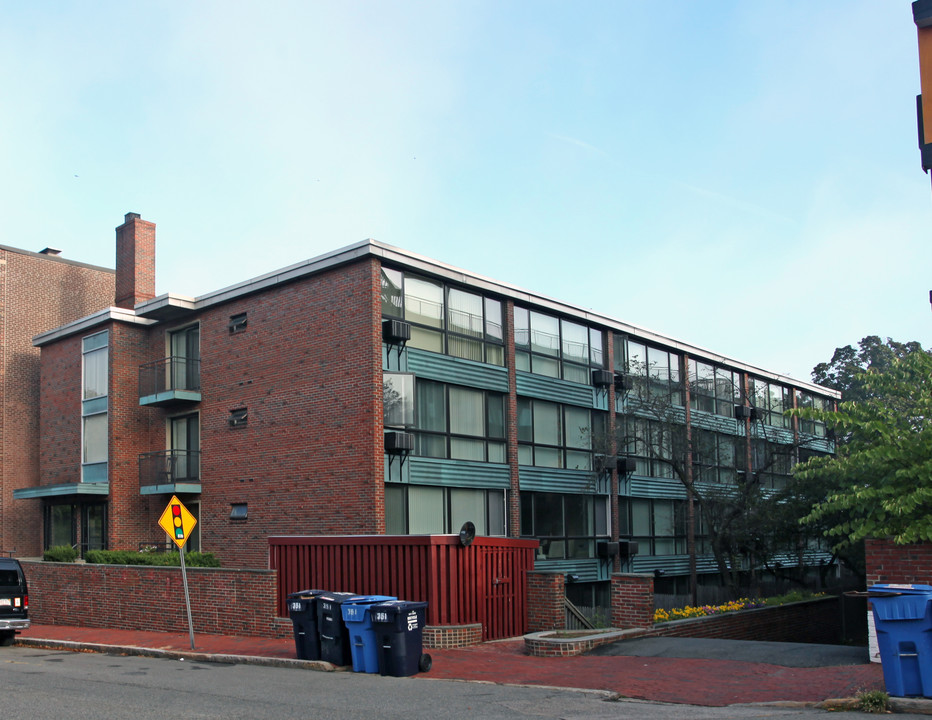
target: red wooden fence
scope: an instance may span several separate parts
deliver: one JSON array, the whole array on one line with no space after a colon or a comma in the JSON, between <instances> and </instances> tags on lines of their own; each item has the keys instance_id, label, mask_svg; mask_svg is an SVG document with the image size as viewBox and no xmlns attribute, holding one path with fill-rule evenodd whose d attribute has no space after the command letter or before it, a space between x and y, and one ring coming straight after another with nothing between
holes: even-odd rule
<instances>
[{"instance_id":1,"label":"red wooden fence","mask_svg":"<svg viewBox=\"0 0 932 720\"><path fill-rule=\"evenodd\" d=\"M302 536L269 538L270 568L278 571L278 613L287 617L286 600L289 593L309 589L388 595L404 600L428 602L427 625L438 626L482 623L483 640L513 637L527 633L527 572L533 570L538 541L525 539L478 537L465 548L456 535L397 536Z\"/></svg>"}]
</instances>

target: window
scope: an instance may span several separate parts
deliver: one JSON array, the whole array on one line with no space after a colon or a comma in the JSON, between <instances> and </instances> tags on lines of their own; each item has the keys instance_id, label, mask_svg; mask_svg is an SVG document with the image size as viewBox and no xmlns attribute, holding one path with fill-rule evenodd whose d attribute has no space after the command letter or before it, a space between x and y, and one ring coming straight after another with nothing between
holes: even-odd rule
<instances>
[{"instance_id":1,"label":"window","mask_svg":"<svg viewBox=\"0 0 932 720\"><path fill-rule=\"evenodd\" d=\"M107 520L107 503L87 503L82 505L81 512L82 557L87 550L103 550L107 548L106 524Z\"/></svg>"},{"instance_id":2,"label":"window","mask_svg":"<svg viewBox=\"0 0 932 720\"><path fill-rule=\"evenodd\" d=\"M714 366L694 359L689 359L690 406L692 410L711 413L726 417L734 417L734 405L741 403L740 378L738 374L724 368Z\"/></svg>"},{"instance_id":3,"label":"window","mask_svg":"<svg viewBox=\"0 0 932 720\"><path fill-rule=\"evenodd\" d=\"M566 319L562 319L524 308L515 307L515 321L514 334L516 350L516 367L520 370L585 384L591 384L591 368L601 368L603 364L603 335L601 331Z\"/></svg>"},{"instance_id":4,"label":"window","mask_svg":"<svg viewBox=\"0 0 932 720\"><path fill-rule=\"evenodd\" d=\"M170 446L170 464L171 482L178 483L200 483L199 468L199 418L196 413L183 416L171 418L169 422Z\"/></svg>"},{"instance_id":5,"label":"window","mask_svg":"<svg viewBox=\"0 0 932 720\"><path fill-rule=\"evenodd\" d=\"M665 422L655 421L633 416L620 417L616 417L616 431L621 433L617 444L619 451L634 459L636 463L635 473L644 476L663 478L674 478L673 464L677 462L682 463L685 456L685 427Z\"/></svg>"},{"instance_id":6,"label":"window","mask_svg":"<svg viewBox=\"0 0 932 720\"><path fill-rule=\"evenodd\" d=\"M179 390L200 390L200 364L199 325L194 325L168 334L171 375L171 388Z\"/></svg>"},{"instance_id":7,"label":"window","mask_svg":"<svg viewBox=\"0 0 932 720\"><path fill-rule=\"evenodd\" d=\"M415 454L424 457L434 457L500 463L506 463L504 413L504 398L502 394L419 379L416 389L417 404L415 442Z\"/></svg>"},{"instance_id":8,"label":"window","mask_svg":"<svg viewBox=\"0 0 932 720\"><path fill-rule=\"evenodd\" d=\"M784 412L792 407L792 398L790 389L779 384L752 377L749 381L750 404L756 408L760 419L763 423L774 427L787 428L791 426L789 418L785 416Z\"/></svg>"},{"instance_id":9,"label":"window","mask_svg":"<svg viewBox=\"0 0 932 720\"><path fill-rule=\"evenodd\" d=\"M83 388L82 403L82 482L106 482L108 475L108 383L109 333L105 331L84 338L82 342L82 384Z\"/></svg>"},{"instance_id":10,"label":"window","mask_svg":"<svg viewBox=\"0 0 932 720\"><path fill-rule=\"evenodd\" d=\"M693 477L695 481L705 483L734 483L736 479L736 468L746 465L745 454L746 448L745 439L694 428L692 448L693 454Z\"/></svg>"},{"instance_id":11,"label":"window","mask_svg":"<svg viewBox=\"0 0 932 720\"><path fill-rule=\"evenodd\" d=\"M788 484L795 459L794 447L790 445L784 445L755 437L752 441L752 467L754 475L752 479L757 482L763 487L780 490L785 488Z\"/></svg>"},{"instance_id":12,"label":"window","mask_svg":"<svg viewBox=\"0 0 932 720\"><path fill-rule=\"evenodd\" d=\"M400 373L384 372L383 377L383 409L384 425L388 427L406 428L415 425L415 375L408 373Z\"/></svg>"},{"instance_id":13,"label":"window","mask_svg":"<svg viewBox=\"0 0 932 720\"><path fill-rule=\"evenodd\" d=\"M686 553L686 502L681 500L671 500L636 498L620 498L619 505L620 536L632 538L638 545L638 554L658 556L667 555L681 555Z\"/></svg>"},{"instance_id":14,"label":"window","mask_svg":"<svg viewBox=\"0 0 932 720\"><path fill-rule=\"evenodd\" d=\"M244 521L248 519L248 503L232 503L231 508L230 519L236 521Z\"/></svg>"},{"instance_id":15,"label":"window","mask_svg":"<svg viewBox=\"0 0 932 720\"><path fill-rule=\"evenodd\" d=\"M591 409L558 404L536 399L518 398L518 420L519 464L585 470L592 470L593 419Z\"/></svg>"},{"instance_id":16,"label":"window","mask_svg":"<svg viewBox=\"0 0 932 720\"><path fill-rule=\"evenodd\" d=\"M230 334L233 334L245 331L247 327L247 313L243 312L235 315L230 316L228 326Z\"/></svg>"},{"instance_id":17,"label":"window","mask_svg":"<svg viewBox=\"0 0 932 720\"><path fill-rule=\"evenodd\" d=\"M595 542L599 539L608 539L609 531L608 510L608 497L602 496L537 492L521 492L521 536L534 537L540 541L539 555L547 559L585 558L595 557Z\"/></svg>"},{"instance_id":18,"label":"window","mask_svg":"<svg viewBox=\"0 0 932 720\"><path fill-rule=\"evenodd\" d=\"M615 371L626 374L641 387L639 392L642 397L658 399L677 406L683 406L683 391L680 366L681 360L679 355L619 336L615 336Z\"/></svg>"},{"instance_id":19,"label":"window","mask_svg":"<svg viewBox=\"0 0 932 720\"><path fill-rule=\"evenodd\" d=\"M826 398L802 391L797 391L797 399L799 408L809 408L829 412L833 411L834 403L830 398ZM819 437L826 437L826 426L824 422L805 418L799 418L799 432Z\"/></svg>"},{"instance_id":20,"label":"window","mask_svg":"<svg viewBox=\"0 0 932 720\"><path fill-rule=\"evenodd\" d=\"M466 521L474 522L477 535L502 536L506 535L505 516L505 490L475 489L396 484L386 483L385 489L386 534L432 534L457 533Z\"/></svg>"},{"instance_id":21,"label":"window","mask_svg":"<svg viewBox=\"0 0 932 720\"><path fill-rule=\"evenodd\" d=\"M435 280L383 267L381 277L383 317L403 319L411 324L411 337L406 346L500 366L505 364L502 328L502 305L500 301Z\"/></svg>"},{"instance_id":22,"label":"window","mask_svg":"<svg viewBox=\"0 0 932 720\"><path fill-rule=\"evenodd\" d=\"M44 508L44 549L59 546L65 546L72 547L76 545L77 507L70 504L46 504Z\"/></svg>"}]
</instances>

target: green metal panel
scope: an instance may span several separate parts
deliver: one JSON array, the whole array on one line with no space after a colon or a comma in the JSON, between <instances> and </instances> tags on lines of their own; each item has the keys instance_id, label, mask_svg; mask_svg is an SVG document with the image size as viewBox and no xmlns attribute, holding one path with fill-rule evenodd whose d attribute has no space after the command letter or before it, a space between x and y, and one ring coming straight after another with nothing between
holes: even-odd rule
<instances>
[{"instance_id":1,"label":"green metal panel","mask_svg":"<svg viewBox=\"0 0 932 720\"><path fill-rule=\"evenodd\" d=\"M826 438L822 438L806 435L801 435L800 442L801 446L806 449L818 452L831 453L835 452L834 442Z\"/></svg>"},{"instance_id":2,"label":"green metal panel","mask_svg":"<svg viewBox=\"0 0 932 720\"><path fill-rule=\"evenodd\" d=\"M510 471L508 465L432 458L409 458L406 463L407 481L412 484L433 485L459 487L506 489L510 487Z\"/></svg>"},{"instance_id":3,"label":"green metal panel","mask_svg":"<svg viewBox=\"0 0 932 720\"><path fill-rule=\"evenodd\" d=\"M587 471L521 466L519 470L520 489L529 491L596 494L601 483L599 483L597 473L593 471Z\"/></svg>"},{"instance_id":4,"label":"green metal panel","mask_svg":"<svg viewBox=\"0 0 932 720\"><path fill-rule=\"evenodd\" d=\"M76 495L101 495L105 496L109 494L109 483L105 482L98 483L74 483L17 489L12 492L15 499L29 499Z\"/></svg>"},{"instance_id":5,"label":"green metal panel","mask_svg":"<svg viewBox=\"0 0 932 720\"><path fill-rule=\"evenodd\" d=\"M408 349L406 353L407 359L407 372L412 372L418 377L448 383L507 393L508 389L508 373L506 368L462 359L416 349Z\"/></svg>"},{"instance_id":6,"label":"green metal panel","mask_svg":"<svg viewBox=\"0 0 932 720\"><path fill-rule=\"evenodd\" d=\"M188 484L182 483L169 483L169 484L141 486L140 491L140 495L154 495L167 494L190 493L198 494L201 493L201 483Z\"/></svg>"},{"instance_id":7,"label":"green metal panel","mask_svg":"<svg viewBox=\"0 0 932 720\"><path fill-rule=\"evenodd\" d=\"M685 555L661 556L637 555L632 560L632 572L639 573L650 573L656 570L661 570L668 575L684 575L689 573L689 557ZM699 555L697 559L697 571L703 573L716 572L717 568L713 555Z\"/></svg>"},{"instance_id":8,"label":"green metal panel","mask_svg":"<svg viewBox=\"0 0 932 720\"><path fill-rule=\"evenodd\" d=\"M565 560L546 560L536 559L534 566L535 571L562 573L577 576L577 582L590 582L608 580L610 576L610 564L597 558L577 558Z\"/></svg>"},{"instance_id":9,"label":"green metal panel","mask_svg":"<svg viewBox=\"0 0 932 720\"><path fill-rule=\"evenodd\" d=\"M637 476L631 478L629 489L631 497L674 499L686 499L686 490L682 483L675 479L659 478L649 478Z\"/></svg>"},{"instance_id":10,"label":"green metal panel","mask_svg":"<svg viewBox=\"0 0 932 720\"><path fill-rule=\"evenodd\" d=\"M624 404L624 414L640 417L651 420L658 420L664 422L670 422L685 425L686 419L685 408L675 406L651 408L649 405L642 403L635 398L628 398Z\"/></svg>"},{"instance_id":11,"label":"green metal panel","mask_svg":"<svg viewBox=\"0 0 932 720\"><path fill-rule=\"evenodd\" d=\"M520 395L559 403L575 405L590 408L599 407L596 396L599 392L594 387L521 371L517 371L516 376L517 395Z\"/></svg>"},{"instance_id":12,"label":"green metal panel","mask_svg":"<svg viewBox=\"0 0 932 720\"><path fill-rule=\"evenodd\" d=\"M692 426L696 428L707 430L729 435L738 435L743 436L745 433L744 422L739 423L734 417L725 417L715 414L693 411L691 415Z\"/></svg>"}]
</instances>

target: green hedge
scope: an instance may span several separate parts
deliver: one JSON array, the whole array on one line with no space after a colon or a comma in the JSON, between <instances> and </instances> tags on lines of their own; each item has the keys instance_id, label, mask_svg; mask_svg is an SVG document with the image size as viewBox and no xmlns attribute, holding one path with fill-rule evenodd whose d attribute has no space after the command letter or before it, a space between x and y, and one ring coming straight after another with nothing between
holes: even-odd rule
<instances>
[{"instance_id":1,"label":"green hedge","mask_svg":"<svg viewBox=\"0 0 932 720\"><path fill-rule=\"evenodd\" d=\"M152 552L95 550L86 552L85 559L87 563L100 564L170 566L180 566L180 552ZM190 567L220 567L220 561L211 553L185 552L185 566Z\"/></svg>"},{"instance_id":2,"label":"green hedge","mask_svg":"<svg viewBox=\"0 0 932 720\"><path fill-rule=\"evenodd\" d=\"M52 546L43 553L43 561L54 562L73 562L77 559L78 553L76 549L67 545Z\"/></svg>"}]
</instances>

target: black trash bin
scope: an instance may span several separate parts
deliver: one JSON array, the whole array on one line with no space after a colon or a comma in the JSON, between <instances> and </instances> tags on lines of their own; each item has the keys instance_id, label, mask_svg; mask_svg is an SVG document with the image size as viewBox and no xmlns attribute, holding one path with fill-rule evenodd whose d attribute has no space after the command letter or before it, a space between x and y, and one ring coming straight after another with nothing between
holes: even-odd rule
<instances>
[{"instance_id":1,"label":"black trash bin","mask_svg":"<svg viewBox=\"0 0 932 720\"><path fill-rule=\"evenodd\" d=\"M343 618L342 606L347 603L358 604L371 604L390 599L390 596L371 596L339 592L328 592L317 597L318 628L320 639L320 659L341 666L352 664L352 648L349 633Z\"/></svg>"},{"instance_id":2,"label":"black trash bin","mask_svg":"<svg viewBox=\"0 0 932 720\"><path fill-rule=\"evenodd\" d=\"M320 643L317 618L316 598L326 592L322 590L303 590L287 595L287 601L289 614L293 624L293 628L297 658L304 660L320 660Z\"/></svg>"},{"instance_id":3,"label":"black trash bin","mask_svg":"<svg viewBox=\"0 0 932 720\"><path fill-rule=\"evenodd\" d=\"M433 663L430 654L423 654L423 628L425 623L427 602L399 601L380 602L369 609L378 648L379 671L381 675L404 677L428 671Z\"/></svg>"}]
</instances>

